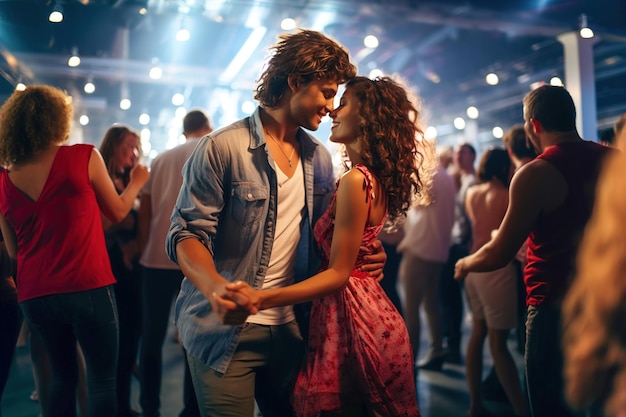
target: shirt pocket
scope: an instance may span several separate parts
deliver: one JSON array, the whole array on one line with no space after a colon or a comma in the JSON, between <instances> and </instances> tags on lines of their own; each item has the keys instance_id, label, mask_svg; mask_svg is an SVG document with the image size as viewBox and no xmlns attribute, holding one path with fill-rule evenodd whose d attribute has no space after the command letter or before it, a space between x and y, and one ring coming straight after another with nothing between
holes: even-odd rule
<instances>
[{"instance_id":1,"label":"shirt pocket","mask_svg":"<svg viewBox=\"0 0 626 417\"><path fill-rule=\"evenodd\" d=\"M259 218L263 217L265 213L269 194L267 187L259 184L247 182L234 183L232 190L232 214L233 218L238 224L245 225L249 225L257 222Z\"/></svg>"}]
</instances>

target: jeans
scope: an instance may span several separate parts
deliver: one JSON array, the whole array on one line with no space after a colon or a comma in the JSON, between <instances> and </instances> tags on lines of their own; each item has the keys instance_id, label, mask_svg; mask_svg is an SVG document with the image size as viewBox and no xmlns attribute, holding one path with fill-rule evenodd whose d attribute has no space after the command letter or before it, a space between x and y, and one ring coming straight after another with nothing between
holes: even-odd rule
<instances>
[{"instance_id":1,"label":"jeans","mask_svg":"<svg viewBox=\"0 0 626 417\"><path fill-rule=\"evenodd\" d=\"M67 417L76 415L76 401L75 396L78 377L76 341L82 348L86 362L90 417L109 417L117 415L116 387L116 367L118 356L118 319L115 298L112 286L90 290L72 293L50 295L25 301L20 304L26 320L32 331L39 334L50 357L52 372L49 407L46 414L50 417Z\"/></svg>"},{"instance_id":2,"label":"jeans","mask_svg":"<svg viewBox=\"0 0 626 417\"><path fill-rule=\"evenodd\" d=\"M172 269L155 269L146 267L143 271L142 287L143 305L142 342L140 352L140 402L144 417L151 417L159 415L162 378L162 350L168 327L171 307L178 294L184 276L180 270ZM192 417L199 416L197 401L194 392L186 356L183 351L185 359L185 376L183 388L183 398L184 408L180 415L186 417Z\"/></svg>"},{"instance_id":3,"label":"jeans","mask_svg":"<svg viewBox=\"0 0 626 417\"><path fill-rule=\"evenodd\" d=\"M561 346L561 335L560 310L547 306L529 306L526 325L526 338L525 363L528 393L532 417L567 417L576 415L567 406L564 399L563 362L563 354Z\"/></svg>"}]
</instances>

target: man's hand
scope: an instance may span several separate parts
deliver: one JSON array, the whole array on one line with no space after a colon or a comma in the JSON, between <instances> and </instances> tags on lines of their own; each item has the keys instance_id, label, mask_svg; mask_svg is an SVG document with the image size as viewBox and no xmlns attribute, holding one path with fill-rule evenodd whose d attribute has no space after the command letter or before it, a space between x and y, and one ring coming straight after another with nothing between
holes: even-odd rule
<instances>
[{"instance_id":1,"label":"man's hand","mask_svg":"<svg viewBox=\"0 0 626 417\"><path fill-rule=\"evenodd\" d=\"M235 282L229 283L224 287L226 291L224 295L231 300L240 299L245 299L245 308L251 311L251 314L256 314L261 308L261 291L256 290L244 281L236 281Z\"/></svg>"},{"instance_id":2,"label":"man's hand","mask_svg":"<svg viewBox=\"0 0 626 417\"><path fill-rule=\"evenodd\" d=\"M244 323L249 315L258 313L258 296L255 297L256 293L245 283L232 283L226 282L209 297L210 302L214 311L218 316L223 324L234 325L239 325ZM245 290L246 285L251 291Z\"/></svg>"},{"instance_id":3,"label":"man's hand","mask_svg":"<svg viewBox=\"0 0 626 417\"><path fill-rule=\"evenodd\" d=\"M384 277L383 269L387 259L387 256L380 240L377 240L372 243L372 247L373 253L364 257L364 261L367 262L361 266L361 270L369 273L369 275L376 278L376 280L380 282Z\"/></svg>"},{"instance_id":4,"label":"man's hand","mask_svg":"<svg viewBox=\"0 0 626 417\"><path fill-rule=\"evenodd\" d=\"M465 263L466 257L458 260L455 265L454 279L458 281L459 281L465 278L469 272L466 268Z\"/></svg>"},{"instance_id":5,"label":"man's hand","mask_svg":"<svg viewBox=\"0 0 626 417\"><path fill-rule=\"evenodd\" d=\"M230 325L239 325L244 324L247 318L250 314L250 312L233 301L221 296L216 293L213 293L209 300L214 311L218 316L223 324Z\"/></svg>"}]
</instances>

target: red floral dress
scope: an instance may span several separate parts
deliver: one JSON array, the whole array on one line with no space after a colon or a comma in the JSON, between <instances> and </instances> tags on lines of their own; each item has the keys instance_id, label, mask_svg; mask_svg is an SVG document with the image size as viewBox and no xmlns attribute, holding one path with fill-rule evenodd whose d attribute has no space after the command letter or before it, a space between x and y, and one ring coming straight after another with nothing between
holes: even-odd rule
<instances>
[{"instance_id":1,"label":"red floral dress","mask_svg":"<svg viewBox=\"0 0 626 417\"><path fill-rule=\"evenodd\" d=\"M385 222L384 217L379 225L372 226L366 225L356 263L347 284L342 290L312 302L307 356L304 365L297 378L293 394L293 402L297 417L317 417L321 411L341 411L343 405L363 403L383 416L399 416L414 417L419 416L416 392L413 354L404 320L376 280L360 270L364 256L371 253L370 245L377 237ZM330 206L314 226L315 237L323 255L322 269L327 268L334 226L332 214L336 199L336 190ZM354 166L365 174L367 190L370 196L370 207L373 197L370 173L364 165Z\"/></svg>"}]
</instances>

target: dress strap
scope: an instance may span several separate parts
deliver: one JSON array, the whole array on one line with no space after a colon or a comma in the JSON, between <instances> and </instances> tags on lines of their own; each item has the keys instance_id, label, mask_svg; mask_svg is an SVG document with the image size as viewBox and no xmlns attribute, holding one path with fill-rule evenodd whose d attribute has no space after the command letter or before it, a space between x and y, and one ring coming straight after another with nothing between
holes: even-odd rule
<instances>
[{"instance_id":1,"label":"dress strap","mask_svg":"<svg viewBox=\"0 0 626 417\"><path fill-rule=\"evenodd\" d=\"M372 175L368 168L365 166L361 164L356 164L352 167L357 169L362 172L365 176L365 184L364 184L366 188L367 194L366 198L371 198L372 200L376 198L375 194L373 190L372 179ZM371 200L370 202L370 207L371 205Z\"/></svg>"},{"instance_id":2,"label":"dress strap","mask_svg":"<svg viewBox=\"0 0 626 417\"><path fill-rule=\"evenodd\" d=\"M356 164L352 167L357 169L363 173L365 177L364 181L364 185L366 189L366 202L369 202L367 215L369 219L371 214L372 205L372 201L376 198L375 194L373 190L372 179L372 174L366 166L360 164ZM369 224L369 220L368 220L367 224Z\"/></svg>"}]
</instances>

